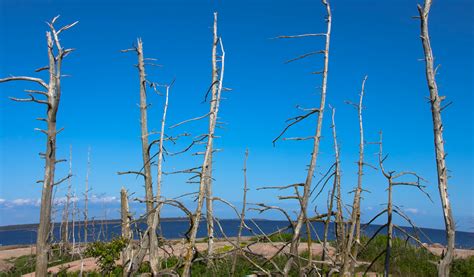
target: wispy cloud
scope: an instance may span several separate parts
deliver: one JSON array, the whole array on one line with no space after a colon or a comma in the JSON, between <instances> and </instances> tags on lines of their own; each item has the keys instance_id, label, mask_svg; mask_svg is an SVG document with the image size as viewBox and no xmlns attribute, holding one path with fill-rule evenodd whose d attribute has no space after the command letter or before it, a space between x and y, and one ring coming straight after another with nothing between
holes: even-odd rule
<instances>
[{"instance_id":1,"label":"wispy cloud","mask_svg":"<svg viewBox=\"0 0 474 277\"><path fill-rule=\"evenodd\" d=\"M5 207L10 208L14 207L27 206L38 207L40 204L40 199L39 199L19 198L10 200L1 198L3 199L0 199L0 207Z\"/></svg>"},{"instance_id":2,"label":"wispy cloud","mask_svg":"<svg viewBox=\"0 0 474 277\"><path fill-rule=\"evenodd\" d=\"M6 199L0 198L0 207L8 208L19 207L39 207L42 201L38 198L28 198ZM121 202L119 198L114 196L96 195L91 195L89 198L89 202L93 204L100 204L117 203ZM61 197L55 198L53 204L58 206L64 205L67 201L67 197ZM74 196L69 199L70 203L79 202L83 202L85 198L81 198Z\"/></svg>"},{"instance_id":3,"label":"wispy cloud","mask_svg":"<svg viewBox=\"0 0 474 277\"><path fill-rule=\"evenodd\" d=\"M419 214L420 212L420 210L416 208L405 208L404 211L408 213L415 214Z\"/></svg>"},{"instance_id":4,"label":"wispy cloud","mask_svg":"<svg viewBox=\"0 0 474 277\"><path fill-rule=\"evenodd\" d=\"M89 200L90 200L91 203L117 203L120 201L117 197L113 196L102 196L92 195Z\"/></svg>"}]
</instances>

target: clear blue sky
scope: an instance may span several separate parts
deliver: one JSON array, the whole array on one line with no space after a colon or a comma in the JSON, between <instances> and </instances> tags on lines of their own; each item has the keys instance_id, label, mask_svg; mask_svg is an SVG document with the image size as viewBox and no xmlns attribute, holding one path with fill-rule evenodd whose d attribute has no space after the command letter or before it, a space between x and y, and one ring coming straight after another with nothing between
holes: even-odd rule
<instances>
[{"instance_id":1,"label":"clear blue sky","mask_svg":"<svg viewBox=\"0 0 474 277\"><path fill-rule=\"evenodd\" d=\"M284 126L285 119L298 114L295 105L319 106L320 77L308 73L322 69L322 57L316 57L286 65L284 61L309 51L321 50L324 45L321 38L282 41L269 39L278 35L325 31L324 8L319 1L142 1L18 1L0 2L0 75L35 75L33 70L47 64L44 22L61 13L59 25L79 20L80 24L62 35L62 45L78 49L64 61L63 71L73 77L63 79L63 89L58 124L67 128L58 138L58 156L67 158L69 145L73 146L74 187L82 194L88 145L92 148L92 170L90 183L97 198L97 214L102 213L99 203L106 203L112 207L122 185L142 196L143 188L139 178L116 176L116 171L139 169L141 161L139 136L138 83L135 54L120 54L119 49L129 48L137 37L142 37L146 56L156 58L164 67L147 71L153 81L168 82L176 76L176 82L170 95L169 124L206 113L208 106L200 103L210 83L211 29L213 11L219 11L219 27L227 52L225 86L233 89L221 106L221 118L227 123L216 146L225 150L215 157L215 194L237 203L241 198L243 155L246 147L251 151L248 166L249 184L252 189L265 185L282 185L304 181L311 145L307 142L281 142L274 148L271 142ZM337 108L337 120L343 167L343 189L345 194L356 185L358 131L356 111L343 100L357 100L363 75L368 75L364 115L365 134L368 141L377 140L379 129L384 131L385 151L391 155L386 165L390 170L415 170L426 178L434 203L429 202L417 190L405 188L397 189L394 198L422 226L439 228L443 226L437 189L430 107L426 102L427 90L419 31L419 22L410 17L417 15L416 1L332 1L333 21L327 103ZM474 4L468 0L445 1L435 0L430 17L430 31L436 62L441 64L437 78L440 92L455 103L443 114L448 164L452 176L449 190L456 220L461 229L472 231L474 227L473 186L473 26ZM0 87L0 224L35 222L39 216L34 201L40 197L40 186L34 182L42 177L43 162L37 155L44 147L44 136L32 130L42 125L34 120L45 112L38 105L11 102L7 96L22 96L22 89L33 87L26 83L7 83ZM371 191L363 201L363 215L366 219L385 203L385 183L380 173L367 168L363 186ZM333 161L330 115L326 112L318 171L325 171ZM165 177L164 196L171 197L196 189L181 177ZM163 99L150 93L149 129L158 129ZM168 158L164 170L176 170L200 163L194 156ZM251 191L248 201L276 203L276 193ZM314 133L315 118L290 131L290 136L306 136ZM206 125L202 122L169 132L189 131L196 135L204 132ZM369 162L376 163L376 147L368 145L365 156ZM315 202L320 213L326 210L326 202L324 197ZM58 178L68 170L64 165L58 168ZM222 216L231 216L231 212L218 209ZM289 202L286 207L296 210L296 203ZM66 192L63 186L58 193L58 198ZM352 197L344 195L347 204Z\"/></svg>"}]
</instances>

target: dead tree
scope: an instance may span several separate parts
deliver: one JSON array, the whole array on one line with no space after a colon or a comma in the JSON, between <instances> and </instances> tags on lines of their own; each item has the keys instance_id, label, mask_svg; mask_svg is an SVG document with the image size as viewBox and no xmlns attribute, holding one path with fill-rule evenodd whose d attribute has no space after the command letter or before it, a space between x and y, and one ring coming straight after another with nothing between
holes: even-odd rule
<instances>
[{"instance_id":1,"label":"dead tree","mask_svg":"<svg viewBox=\"0 0 474 277\"><path fill-rule=\"evenodd\" d=\"M235 276L235 271L237 260L238 255L240 255L242 251L241 252L240 244L242 231L245 224L245 214L246 210L247 194L248 189L247 186L247 167L248 153L248 149L246 149L245 154L245 156L243 168L244 181L243 196L243 201L242 208L240 216L240 223L237 236L237 241L236 243L239 248L234 253L232 267L231 272L231 276Z\"/></svg>"},{"instance_id":2,"label":"dead tree","mask_svg":"<svg viewBox=\"0 0 474 277\"><path fill-rule=\"evenodd\" d=\"M207 145L210 149L210 153L208 165L205 167L208 172L207 172L205 180L206 194L206 218L208 237L208 256L209 260L208 265L212 263L213 250L214 246L214 224L213 207L212 182L213 142ZM213 99L217 99L218 81L219 74L217 60L218 60L217 53L217 49L219 41L217 30L217 13L214 13L213 37L212 50L212 86L211 90L212 98L210 105L211 106L211 110L215 110L217 104ZM210 115L209 134L211 134L211 128L214 129L216 125L217 119L217 113L213 119ZM212 130L212 136L214 136L214 130Z\"/></svg>"},{"instance_id":3,"label":"dead tree","mask_svg":"<svg viewBox=\"0 0 474 277\"><path fill-rule=\"evenodd\" d=\"M46 33L49 63L47 66L37 69L36 72L47 70L49 71L49 84L39 78L24 76L11 76L6 78L0 79L0 83L12 81L26 81L38 84L43 90L25 90L28 94L29 98L10 98L14 101L21 102L31 102L40 104L46 106L46 118L39 118L40 121L46 122L47 128L38 130L46 135L46 151L40 155L45 159L45 168L43 180L39 181L43 185L42 192L40 214L40 221L37 234L36 253L36 276L46 276L47 272L48 258L47 254L49 249L48 239L51 221L52 191L54 185L57 185L70 177L64 178L58 181L54 181L55 170L56 164L62 160L56 160L56 136L63 129L57 130L56 125L56 121L61 95L61 89L62 65L63 59L75 49L64 49L61 44L59 37L61 33L75 26L78 22L67 25L57 30L54 25L59 16L57 16L47 23L51 30ZM39 96L44 96L44 100L37 98Z\"/></svg>"},{"instance_id":4,"label":"dead tree","mask_svg":"<svg viewBox=\"0 0 474 277\"><path fill-rule=\"evenodd\" d=\"M384 162L388 157L388 155L383 156L383 139L382 132L380 132L380 138L379 142L371 144L379 144L378 161L380 170L382 174L387 180L387 201L386 208L373 217L366 225L367 226L376 220L377 218L386 213L387 217L387 222L379 227L369 239L362 249L365 249L376 236L385 228L387 236L386 248L378 254L374 260L370 264L366 270L367 273L377 260L385 254L384 269L384 277L388 277L390 273L390 261L394 229L395 227L397 229L407 236L407 239L412 239L420 245L423 246L416 232L418 229L413 223L411 219L397 206L393 204L393 198L392 194L394 186L406 186L418 188L430 201L431 199L428 193L424 190L425 186L421 183L426 181L415 172L407 171L397 173L396 171L387 171L384 166ZM393 214L395 213L399 215L408 223L412 226L415 231L413 236L403 229L397 226L393 222ZM404 180L405 177L410 177L414 178L414 181Z\"/></svg>"},{"instance_id":5,"label":"dead tree","mask_svg":"<svg viewBox=\"0 0 474 277\"><path fill-rule=\"evenodd\" d=\"M189 242L186 248L185 253L183 276L190 276L190 271L192 262L195 252L195 244L197 232L202 213L204 198L206 198L208 236L208 261L211 262L213 245L213 233L214 231L212 209L212 167L213 153L217 150L213 146L215 135L215 131L223 86L225 55L222 39L217 35L217 11L214 15L213 42L212 59L213 66L212 71L212 76L210 110L206 115L185 121L174 126L184 123L209 117L209 124L208 133L202 136L203 139L207 139L205 151L202 153L204 156L202 166L198 168L201 170L199 174L199 191L197 199L197 205L194 216L194 223L189 235ZM220 70L217 69L217 63L218 59L217 48L218 44L220 47ZM207 100L207 93L205 98Z\"/></svg>"},{"instance_id":6,"label":"dead tree","mask_svg":"<svg viewBox=\"0 0 474 277\"><path fill-rule=\"evenodd\" d=\"M121 225L122 237L129 242L133 240L132 233L130 227L131 216L130 216L128 200L128 194L124 187L122 187L121 192ZM132 248L132 244L128 243L126 248L122 251L122 264L125 270L126 266L127 267L130 261ZM124 269L124 276L128 275Z\"/></svg>"},{"instance_id":7,"label":"dead tree","mask_svg":"<svg viewBox=\"0 0 474 277\"><path fill-rule=\"evenodd\" d=\"M87 244L88 240L88 203L89 183L90 167L91 161L90 156L91 150L90 146L88 149L87 160L87 168L85 180L84 202L84 206L83 217L84 215L83 221L84 227L83 225L84 231L84 243Z\"/></svg>"},{"instance_id":8,"label":"dead tree","mask_svg":"<svg viewBox=\"0 0 474 277\"><path fill-rule=\"evenodd\" d=\"M314 72L312 74L322 74L322 81L320 103L319 108L301 109L307 113L290 119L288 124L273 142L274 143L283 136L290 127L316 113L318 114L316 129L314 136L303 138L289 138L286 140L313 140L313 145L311 157L305 182L303 186L303 194L298 193L298 187L295 187L296 196L285 197L280 199L298 199L300 206L300 210L293 233L290 250L290 257L284 267L284 274L287 276L294 263L294 258L298 256L298 248L302 226L307 223L307 207L311 191L311 187L318 157L321 134L326 97L329 56L329 52L331 33L332 16L329 1L323 0L322 2L326 9L327 17L326 15L327 29L326 33L316 34L308 34L285 36L280 36L277 38L300 38L320 36L325 37L325 49L320 51L311 52L290 60L286 62L291 62L317 54L324 54L324 66L322 71ZM308 241L308 249L311 249L311 240Z\"/></svg>"},{"instance_id":9,"label":"dead tree","mask_svg":"<svg viewBox=\"0 0 474 277\"><path fill-rule=\"evenodd\" d=\"M328 238L328 232L331 216L333 212L334 198L336 198L336 213L335 217L336 243L337 241L336 252L337 259L340 263L341 246L344 245L345 227L343 221L342 205L340 181L341 179L340 169L339 148L337 140L337 136L335 118L336 109L332 107L332 127L333 139L335 158L334 168L333 187L330 195L328 209L328 215L326 218L324 228L323 246L322 261L326 261L326 256L327 248L326 246Z\"/></svg>"},{"instance_id":10,"label":"dead tree","mask_svg":"<svg viewBox=\"0 0 474 277\"><path fill-rule=\"evenodd\" d=\"M445 100L445 96L440 96L435 78L436 70L434 67L434 60L430 41L428 23L429 14L432 2L431 0L425 0L423 7L418 5L419 16L421 23L421 39L424 51L426 71L426 77L430 94L430 101L432 115L434 138L439 191L442 207L445 225L447 245L446 251L442 257L438 265L438 276L449 276L451 263L454 257L455 239L455 225L448 193L448 170L446 164L446 155L444 147L443 128L441 113L450 103L443 106L442 102Z\"/></svg>"},{"instance_id":11,"label":"dead tree","mask_svg":"<svg viewBox=\"0 0 474 277\"><path fill-rule=\"evenodd\" d=\"M362 189L362 181L364 162L364 136L362 114L363 104L363 100L365 89L365 84L367 79L366 75L363 80L358 104L356 104L349 102L348 103L356 107L358 112L359 126L359 132L360 136L359 147L358 174L358 181L356 189L354 191L354 195L350 223L348 231L343 260L342 272L344 276L349 275L353 272L355 264L355 257L357 257L358 249L360 242L360 204Z\"/></svg>"},{"instance_id":12,"label":"dead tree","mask_svg":"<svg viewBox=\"0 0 474 277\"><path fill-rule=\"evenodd\" d=\"M163 113L161 122L160 135L158 142L157 165L157 180L156 187L157 185L156 194L156 200L157 205L153 213L153 221L151 231L156 237L156 232L159 225L160 216L160 212L163 204L159 201L162 196L161 192L163 171L162 169L164 152L165 130L167 110L168 109L169 91L174 82L169 85L165 85L165 101L163 109ZM150 264L154 275L157 275L160 268L158 252L158 243L155 250L154 254L150 254Z\"/></svg>"},{"instance_id":13,"label":"dead tree","mask_svg":"<svg viewBox=\"0 0 474 277\"><path fill-rule=\"evenodd\" d=\"M122 52L128 52L132 51L136 52L138 59L138 64L137 66L139 74L140 90L140 115L141 137L143 167L143 172L119 172L119 174L134 174L142 176L144 178L145 186L145 199L147 219L146 220L148 226L153 226L154 212L154 200L151 170L150 145L148 140L149 136L147 120L147 110L148 106L147 101L147 85L154 87L154 84L150 82L146 79L145 64L146 60L144 56L142 39L138 38L136 47L132 48L133 49L122 50ZM150 230L147 234L147 243L150 255L150 263L153 270L156 265L158 246L156 232L152 232L155 230ZM146 248L140 250L146 252ZM142 263L140 260L138 264Z\"/></svg>"},{"instance_id":14,"label":"dead tree","mask_svg":"<svg viewBox=\"0 0 474 277\"><path fill-rule=\"evenodd\" d=\"M68 179L68 184L66 198L63 209L61 235L61 240L62 248L65 250L69 248L69 209L71 197L71 192L72 186L71 179ZM72 145L70 145L69 162L69 175L72 175Z\"/></svg>"}]
</instances>

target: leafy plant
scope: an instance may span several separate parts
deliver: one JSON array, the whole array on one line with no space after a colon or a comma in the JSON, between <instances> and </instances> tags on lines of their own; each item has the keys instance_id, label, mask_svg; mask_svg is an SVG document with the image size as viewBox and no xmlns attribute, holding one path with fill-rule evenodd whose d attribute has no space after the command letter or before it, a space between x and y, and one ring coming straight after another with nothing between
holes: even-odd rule
<instances>
[{"instance_id":1,"label":"leafy plant","mask_svg":"<svg viewBox=\"0 0 474 277\"><path fill-rule=\"evenodd\" d=\"M92 257L96 258L102 273L107 274L111 273L115 267L115 262L120 256L121 251L125 248L127 244L127 240L121 237L117 237L108 242L104 242L100 241L89 244L87 247L85 254Z\"/></svg>"}]
</instances>

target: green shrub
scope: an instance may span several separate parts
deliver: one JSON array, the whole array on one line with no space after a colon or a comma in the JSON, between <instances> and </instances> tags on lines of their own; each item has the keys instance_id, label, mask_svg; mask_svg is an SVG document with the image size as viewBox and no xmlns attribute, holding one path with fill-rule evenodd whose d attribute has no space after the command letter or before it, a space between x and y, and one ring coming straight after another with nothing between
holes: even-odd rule
<instances>
[{"instance_id":1,"label":"green shrub","mask_svg":"<svg viewBox=\"0 0 474 277\"><path fill-rule=\"evenodd\" d=\"M451 275L454 276L474 276L474 256L464 259L455 259L452 264L451 269Z\"/></svg>"},{"instance_id":2,"label":"green shrub","mask_svg":"<svg viewBox=\"0 0 474 277\"><path fill-rule=\"evenodd\" d=\"M399 238L394 238L392 241L392 246L390 258L390 273L396 276L436 276L437 272L435 262L439 259L437 257L423 248L415 246ZM373 239L359 254L358 258L364 261L370 262L386 248L387 238L388 237L380 235ZM375 262L370 271L381 272L384 270L385 254L384 254ZM368 238L366 237L361 237L361 245L366 245ZM362 269L365 271L366 267Z\"/></svg>"},{"instance_id":3,"label":"green shrub","mask_svg":"<svg viewBox=\"0 0 474 277\"><path fill-rule=\"evenodd\" d=\"M97 259L101 272L105 274L110 274L115 268L115 262L120 256L121 251L125 248L127 244L127 240L121 237L117 237L108 242L104 242L100 241L89 244L86 249L85 254L92 257L97 258Z\"/></svg>"}]
</instances>

